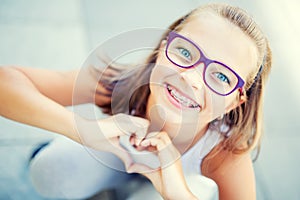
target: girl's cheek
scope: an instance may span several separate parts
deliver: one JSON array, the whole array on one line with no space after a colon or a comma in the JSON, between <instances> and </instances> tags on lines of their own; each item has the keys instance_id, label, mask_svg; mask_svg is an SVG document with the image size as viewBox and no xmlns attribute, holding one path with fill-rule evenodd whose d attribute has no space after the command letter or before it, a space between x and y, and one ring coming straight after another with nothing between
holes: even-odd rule
<instances>
[{"instance_id":1,"label":"girl's cheek","mask_svg":"<svg viewBox=\"0 0 300 200\"><path fill-rule=\"evenodd\" d=\"M233 109L235 108L238 103L238 102L237 98L234 96L235 95L224 97L218 95L214 95L212 99L210 105L211 103L211 108L210 112L212 113L212 120L213 120L217 118L224 114L225 114L229 112Z\"/></svg>"},{"instance_id":2,"label":"girl's cheek","mask_svg":"<svg viewBox=\"0 0 300 200\"><path fill-rule=\"evenodd\" d=\"M224 97L217 95L209 91L207 91L205 97L205 111L207 114L210 120L211 121L225 113L225 108L226 102Z\"/></svg>"}]
</instances>

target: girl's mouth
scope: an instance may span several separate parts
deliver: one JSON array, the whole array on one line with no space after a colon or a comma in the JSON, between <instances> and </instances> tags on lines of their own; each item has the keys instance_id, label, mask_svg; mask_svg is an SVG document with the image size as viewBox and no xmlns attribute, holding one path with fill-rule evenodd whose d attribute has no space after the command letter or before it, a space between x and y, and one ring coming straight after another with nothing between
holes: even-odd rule
<instances>
[{"instance_id":1,"label":"girl's mouth","mask_svg":"<svg viewBox=\"0 0 300 200\"><path fill-rule=\"evenodd\" d=\"M183 107L191 109L194 109L199 112L201 111L201 106L192 99L186 95L185 95L180 91L174 87L168 84L165 84L165 87L167 92L167 96L169 100L172 104L178 108L182 108Z\"/></svg>"}]
</instances>

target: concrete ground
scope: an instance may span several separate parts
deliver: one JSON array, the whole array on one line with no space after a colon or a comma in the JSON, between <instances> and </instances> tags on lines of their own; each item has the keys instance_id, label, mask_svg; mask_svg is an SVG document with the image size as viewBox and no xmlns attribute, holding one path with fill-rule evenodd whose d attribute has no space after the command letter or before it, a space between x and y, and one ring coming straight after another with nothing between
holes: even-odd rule
<instances>
[{"instance_id":1,"label":"concrete ground","mask_svg":"<svg viewBox=\"0 0 300 200\"><path fill-rule=\"evenodd\" d=\"M145 27L155 27L164 28L174 20L196 6L209 1L205 0L174 1L170 0L161 1L157 0L145 1L129 0L125 1L69 0L54 0L50 1L42 0L0 0L0 65L6 65L11 64L52 69L71 69L78 68L92 49L102 42L113 36L122 32ZM257 181L257 200L281 200L285 199L294 200L300 199L300 172L300 158L298 153L300 138L299 132L300 126L298 113L300 112L300 93L298 88L300 84L300 63L298 54L299 36L300 32L299 13L300 4L298 0L278 0L242 1L217 1L221 2L231 2L248 10L261 25L270 39L274 57L274 64L272 74L268 83L265 102L265 130L260 157L255 164L255 170ZM33 148L38 144L53 138L54 134L49 132L0 118L0 199L6 200L33 199L39 200L44 199L34 191L28 178L28 158ZM105 199L99 195L97 199Z\"/></svg>"}]
</instances>

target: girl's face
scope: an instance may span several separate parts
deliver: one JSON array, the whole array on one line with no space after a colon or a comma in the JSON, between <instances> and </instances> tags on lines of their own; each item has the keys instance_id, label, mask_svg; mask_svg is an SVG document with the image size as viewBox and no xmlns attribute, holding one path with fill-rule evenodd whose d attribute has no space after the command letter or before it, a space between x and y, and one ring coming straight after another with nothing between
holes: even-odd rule
<instances>
[{"instance_id":1,"label":"girl's face","mask_svg":"<svg viewBox=\"0 0 300 200\"><path fill-rule=\"evenodd\" d=\"M239 76L245 83L251 72L255 71L257 58L257 52L255 44L239 28L222 18L208 13L199 15L186 23L181 30L177 33L187 39L179 39L174 47L171 45L170 49L177 52L170 52L168 58L165 52L167 41L161 44L161 50L158 56L157 62L152 72L150 80L150 88L151 92L149 102L148 109L156 107L161 109L158 113L165 123L179 126L183 132L187 129L183 127L194 127L195 134L206 127L211 121L235 108L238 105L244 101L238 89L234 90L230 95L223 96L215 92L225 93L235 86ZM182 68L175 64L185 65L189 65L192 60L199 60L203 55L208 59L220 62L230 68L214 67L206 68L206 72L203 74L204 63L198 62L196 66L189 68ZM218 83L223 85L223 90L219 88ZM199 48L204 53L200 57ZM182 56L183 58L176 57L176 55ZM199 49L192 46L196 45Z\"/></svg>"}]
</instances>

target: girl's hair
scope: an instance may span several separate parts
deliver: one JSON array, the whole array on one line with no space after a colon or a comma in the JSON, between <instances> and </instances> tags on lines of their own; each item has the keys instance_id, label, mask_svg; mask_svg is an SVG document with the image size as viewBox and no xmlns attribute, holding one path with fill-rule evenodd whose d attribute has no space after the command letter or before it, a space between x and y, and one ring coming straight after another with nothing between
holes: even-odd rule
<instances>
[{"instance_id":1,"label":"girl's hair","mask_svg":"<svg viewBox=\"0 0 300 200\"><path fill-rule=\"evenodd\" d=\"M182 29L186 23L198 17L202 13L208 13L221 17L240 28L256 45L258 54L257 64L256 68L247 79L245 85L245 93L247 100L239 106L225 115L222 119L211 122L210 127L216 129L225 136L222 142L222 148L234 153L242 153L251 150L255 147L259 147L260 140L262 133L262 123L263 119L262 111L264 87L271 68L271 60L272 56L269 44L264 34L258 26L249 15L242 9L224 4L209 4L196 9L174 22L163 35L160 42L151 54L150 54L143 67L139 67L137 71L128 78L122 79L117 92L114 92L117 101L114 105L110 104L102 107L104 112L109 114L124 113L132 114L141 117L145 117L146 107L149 94L150 94L149 85L144 83L149 81L151 72L156 61L161 42L165 39L170 31L178 31ZM99 82L108 88L112 89L115 85L117 81L111 81L104 75ZM123 97L132 85L142 85L133 92L129 101ZM108 68L119 71L117 66L110 64ZM221 128L224 124L228 127L225 132ZM110 80L116 80L116 77Z\"/></svg>"}]
</instances>

